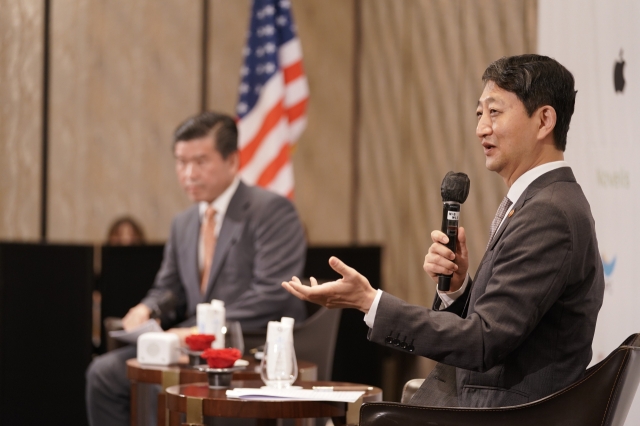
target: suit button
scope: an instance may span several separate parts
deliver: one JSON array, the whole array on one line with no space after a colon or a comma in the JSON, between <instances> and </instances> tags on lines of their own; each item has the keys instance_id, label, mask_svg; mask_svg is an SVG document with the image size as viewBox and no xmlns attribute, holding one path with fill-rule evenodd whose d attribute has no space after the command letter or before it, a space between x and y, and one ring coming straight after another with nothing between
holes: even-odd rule
<instances>
[{"instance_id":1,"label":"suit button","mask_svg":"<svg viewBox=\"0 0 640 426\"><path fill-rule=\"evenodd\" d=\"M400 334L398 333L396 337L397 338L394 338L392 343L394 344L392 345L399 346L400 344L399 338Z\"/></svg>"},{"instance_id":2,"label":"suit button","mask_svg":"<svg viewBox=\"0 0 640 426\"><path fill-rule=\"evenodd\" d=\"M393 338L391 334L391 332L385 339L385 343L388 344L393 344Z\"/></svg>"},{"instance_id":3,"label":"suit button","mask_svg":"<svg viewBox=\"0 0 640 426\"><path fill-rule=\"evenodd\" d=\"M413 345L409 345L407 348L408 351L410 352L414 352L415 348Z\"/></svg>"},{"instance_id":4,"label":"suit button","mask_svg":"<svg viewBox=\"0 0 640 426\"><path fill-rule=\"evenodd\" d=\"M390 344L394 343L393 342L393 338L389 336L390 337L385 338L385 343Z\"/></svg>"}]
</instances>

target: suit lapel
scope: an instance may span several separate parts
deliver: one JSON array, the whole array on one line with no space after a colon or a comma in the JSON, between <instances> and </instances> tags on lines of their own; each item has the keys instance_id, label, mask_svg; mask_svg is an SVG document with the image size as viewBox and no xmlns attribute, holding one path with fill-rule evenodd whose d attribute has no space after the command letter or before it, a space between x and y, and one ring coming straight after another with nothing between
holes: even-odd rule
<instances>
[{"instance_id":1,"label":"suit lapel","mask_svg":"<svg viewBox=\"0 0 640 426\"><path fill-rule=\"evenodd\" d=\"M570 168L568 167L562 167L544 174L532 182L525 191L507 213L507 217L497 231L488 248L487 247L487 252L493 249L501 237L511 220L523 206L523 205L543 188L555 182L564 181L575 182L575 178Z\"/></svg>"},{"instance_id":2,"label":"suit lapel","mask_svg":"<svg viewBox=\"0 0 640 426\"><path fill-rule=\"evenodd\" d=\"M472 281L472 283L476 283L482 269L485 264L486 257L490 254L501 237L512 218L524 203L525 197L521 196L515 205L511 207L507 213L506 212L507 217L496 232L485 252ZM467 299L467 306L465 306L465 312L463 317L466 317L469 305L475 305L475 299L477 299L478 295L474 293ZM472 298L473 302L471 303Z\"/></svg>"},{"instance_id":3,"label":"suit lapel","mask_svg":"<svg viewBox=\"0 0 640 426\"><path fill-rule=\"evenodd\" d=\"M195 289L199 296L200 280L200 273L198 263L198 251L200 224L199 211L196 205L189 217L187 222L181 249L185 256L178 256L181 262L180 267L184 274L185 286L186 289Z\"/></svg>"},{"instance_id":4,"label":"suit lapel","mask_svg":"<svg viewBox=\"0 0 640 426\"><path fill-rule=\"evenodd\" d=\"M575 177L569 167L562 167L544 174L532 182L507 213L507 217L497 231L484 254L479 266L471 283L476 283L483 267L485 263L486 258L493 249L504 233L513 217L515 217L524 204L542 189L552 183L562 181L575 182ZM470 298L477 298L477 295L471 295Z\"/></svg>"},{"instance_id":5,"label":"suit lapel","mask_svg":"<svg viewBox=\"0 0 640 426\"><path fill-rule=\"evenodd\" d=\"M245 222L244 218L248 200L246 192L248 188L241 181L238 187L228 206L220 231L217 241L206 293L206 301L210 298L215 286L215 283L230 250L240 237L244 227Z\"/></svg>"},{"instance_id":6,"label":"suit lapel","mask_svg":"<svg viewBox=\"0 0 640 426\"><path fill-rule=\"evenodd\" d=\"M489 246L486 251L487 252L493 249L495 245L500 239L505 230L510 222L512 218L520 209L524 203L526 197L526 190L525 193L517 200L516 204L512 206L506 214L507 216L499 228L496 232Z\"/></svg>"}]
</instances>

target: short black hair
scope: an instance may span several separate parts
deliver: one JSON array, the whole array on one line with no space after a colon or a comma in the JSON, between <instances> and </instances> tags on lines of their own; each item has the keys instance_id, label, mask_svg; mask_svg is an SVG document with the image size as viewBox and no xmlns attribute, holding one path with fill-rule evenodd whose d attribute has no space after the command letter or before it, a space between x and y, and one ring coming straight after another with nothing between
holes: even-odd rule
<instances>
[{"instance_id":1,"label":"short black hair","mask_svg":"<svg viewBox=\"0 0 640 426\"><path fill-rule=\"evenodd\" d=\"M550 57L533 54L526 54L517 56L503 57L495 61L487 67L482 77L484 83L491 81L504 90L514 93L524 105L529 117L539 108L546 105L553 107L556 113L557 119L553 132L555 145L558 150L564 151L566 147L568 130L574 109L576 94L573 75L562 65Z\"/></svg>"},{"instance_id":2,"label":"short black hair","mask_svg":"<svg viewBox=\"0 0 640 426\"><path fill-rule=\"evenodd\" d=\"M238 133L236 124L233 118L225 114L207 111L188 118L178 126L174 133L173 148L177 142L186 142L210 135L214 135L215 148L225 160L230 155L238 150Z\"/></svg>"}]
</instances>

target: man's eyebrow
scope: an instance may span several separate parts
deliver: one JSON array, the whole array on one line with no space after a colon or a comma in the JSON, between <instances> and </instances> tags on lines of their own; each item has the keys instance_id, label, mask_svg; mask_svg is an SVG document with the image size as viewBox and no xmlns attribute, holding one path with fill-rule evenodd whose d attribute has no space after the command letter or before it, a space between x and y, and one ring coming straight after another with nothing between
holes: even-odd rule
<instances>
[{"instance_id":1,"label":"man's eyebrow","mask_svg":"<svg viewBox=\"0 0 640 426\"><path fill-rule=\"evenodd\" d=\"M485 103L495 102L495 98L491 97L489 97L484 100ZM482 102L481 100L478 100L477 105L477 107L481 106Z\"/></svg>"},{"instance_id":2,"label":"man's eyebrow","mask_svg":"<svg viewBox=\"0 0 640 426\"><path fill-rule=\"evenodd\" d=\"M198 154L191 157L187 156L181 156L183 157L174 154L175 158L179 159L194 160L199 160L205 158L206 158L206 154Z\"/></svg>"}]
</instances>

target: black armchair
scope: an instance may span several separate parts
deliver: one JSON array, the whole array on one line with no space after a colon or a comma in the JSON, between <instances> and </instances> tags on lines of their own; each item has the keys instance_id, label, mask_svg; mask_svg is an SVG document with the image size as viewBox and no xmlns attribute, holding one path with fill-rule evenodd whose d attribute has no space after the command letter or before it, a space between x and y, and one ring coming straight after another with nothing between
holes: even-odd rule
<instances>
[{"instance_id":1,"label":"black armchair","mask_svg":"<svg viewBox=\"0 0 640 426\"><path fill-rule=\"evenodd\" d=\"M528 426L623 426L640 380L640 334L635 334L628 338L604 360L588 369L583 379L555 393L537 401L517 406L500 408L468 408L422 407L389 402L369 403L362 406L360 413L360 426L412 425L421 424L433 426L505 426L509 425Z\"/></svg>"}]
</instances>

